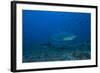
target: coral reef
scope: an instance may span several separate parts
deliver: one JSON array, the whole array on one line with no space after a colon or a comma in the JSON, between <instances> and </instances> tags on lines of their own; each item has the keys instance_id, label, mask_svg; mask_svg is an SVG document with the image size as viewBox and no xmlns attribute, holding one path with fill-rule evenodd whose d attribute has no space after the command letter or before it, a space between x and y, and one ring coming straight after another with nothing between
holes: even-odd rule
<instances>
[{"instance_id":1,"label":"coral reef","mask_svg":"<svg viewBox=\"0 0 100 73\"><path fill-rule=\"evenodd\" d=\"M59 47L54 47L50 44L46 43L48 44L41 44L37 46L33 46L30 50L30 52L26 51L26 54L24 51L23 56L23 62L37 62L52 61L62 61L67 60L65 61L69 60L67 61L72 60L84 60L91 59L91 53L89 41L87 44L87 42L83 42L83 43L77 45L73 45L67 46L69 45L64 46L57 48Z\"/></svg>"}]
</instances>

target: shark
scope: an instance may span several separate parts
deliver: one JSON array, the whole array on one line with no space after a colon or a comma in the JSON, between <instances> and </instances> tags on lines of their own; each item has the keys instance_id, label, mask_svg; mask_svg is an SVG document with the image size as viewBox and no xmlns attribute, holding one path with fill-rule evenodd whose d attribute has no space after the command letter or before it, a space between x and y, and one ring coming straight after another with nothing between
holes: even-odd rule
<instances>
[{"instance_id":1,"label":"shark","mask_svg":"<svg viewBox=\"0 0 100 73\"><path fill-rule=\"evenodd\" d=\"M66 32L59 32L61 33L57 33L52 36L52 39L56 41L70 41L74 40L77 36L74 34Z\"/></svg>"}]
</instances>

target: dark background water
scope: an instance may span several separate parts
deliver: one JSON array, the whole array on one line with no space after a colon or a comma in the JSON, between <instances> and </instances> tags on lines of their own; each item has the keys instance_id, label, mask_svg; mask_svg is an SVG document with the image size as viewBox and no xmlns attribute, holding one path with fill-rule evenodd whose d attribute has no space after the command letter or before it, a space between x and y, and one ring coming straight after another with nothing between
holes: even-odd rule
<instances>
[{"instance_id":1,"label":"dark background water","mask_svg":"<svg viewBox=\"0 0 100 73\"><path fill-rule=\"evenodd\" d=\"M88 43L89 45L87 46L85 45L81 46L81 47L85 48L83 47L90 49L90 40L91 34L90 35L91 27L91 22L90 24L91 20L90 21L91 17L91 14L89 13L84 13L68 12L61 12L45 11L28 10L23 10L22 12L23 16L22 14L23 22L23 26L22 24L23 28L22 27L23 31L23 62L30 62L29 58L30 58L32 62L42 61L43 58L47 57L50 58L46 55L50 55L52 58L51 53L53 53L57 52L56 56L57 55L58 57L58 54L61 56L60 52L57 51L60 49L55 49L54 47L50 47L50 44L48 44L48 41L50 41L50 37L55 34L61 32L59 33L64 32L73 33L73 34L78 37L76 38L78 43L83 43L88 41L87 45ZM44 52L45 50L47 54L42 56L42 58L39 56L41 55L40 52L43 54ZM48 61L52 61L51 57L50 59L47 60ZM76 43L76 41L72 41L70 42ZM80 48L80 44L76 47ZM46 60L47 58L43 60L43 61L47 61ZM59 60L59 56L58 58L55 60ZM61 53L67 53L65 52L61 51L63 52ZM68 60L66 59L68 58L64 59L64 60ZM34 56L35 58L32 57ZM73 48L72 46L71 48ZM75 46L74 48L76 48ZM68 51L67 49L66 51ZM53 49L55 50L52 50ZM40 50L42 51L39 51ZM90 54L90 51L89 52ZM37 59L38 58L40 59Z\"/></svg>"}]
</instances>

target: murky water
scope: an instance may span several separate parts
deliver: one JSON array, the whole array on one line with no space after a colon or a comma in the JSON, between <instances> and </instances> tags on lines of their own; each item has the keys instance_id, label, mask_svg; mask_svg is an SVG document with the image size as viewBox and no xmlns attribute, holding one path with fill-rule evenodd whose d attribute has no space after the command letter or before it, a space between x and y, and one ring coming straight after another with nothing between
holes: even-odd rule
<instances>
[{"instance_id":1,"label":"murky water","mask_svg":"<svg viewBox=\"0 0 100 73\"><path fill-rule=\"evenodd\" d=\"M67 12L63 12L45 11L27 10L23 10L23 29L23 35L22 39L23 43L23 61L24 63L31 62L37 62L54 61L61 61L80 60L84 60L91 59L91 40L90 42L91 36L91 31L90 33L91 27L90 22L91 15L89 13L85 13Z\"/></svg>"}]
</instances>

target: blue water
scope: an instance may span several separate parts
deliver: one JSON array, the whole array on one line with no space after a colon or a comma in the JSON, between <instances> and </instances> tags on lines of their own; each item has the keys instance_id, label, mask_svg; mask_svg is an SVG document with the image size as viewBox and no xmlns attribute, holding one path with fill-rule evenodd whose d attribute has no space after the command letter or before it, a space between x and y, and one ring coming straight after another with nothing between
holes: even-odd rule
<instances>
[{"instance_id":1,"label":"blue water","mask_svg":"<svg viewBox=\"0 0 100 73\"><path fill-rule=\"evenodd\" d=\"M22 25L23 40L22 38L23 44L23 62L38 62L53 61L76 60L81 60L90 59L91 57L91 49L90 45L91 41L90 42L91 32L91 15L90 13L86 13L70 12L63 12L47 11L29 10L23 10L22 13L22 20L23 18ZM56 38L55 36L56 34Z\"/></svg>"}]
</instances>

